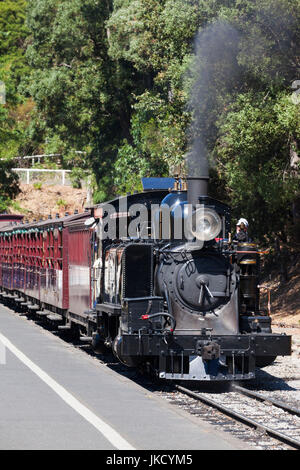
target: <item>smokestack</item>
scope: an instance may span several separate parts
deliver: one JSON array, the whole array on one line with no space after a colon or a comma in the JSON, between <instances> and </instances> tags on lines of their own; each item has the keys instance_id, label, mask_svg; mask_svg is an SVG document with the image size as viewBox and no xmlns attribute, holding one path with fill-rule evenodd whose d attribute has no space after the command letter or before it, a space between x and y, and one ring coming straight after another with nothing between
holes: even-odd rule
<instances>
[{"instance_id":1,"label":"smokestack","mask_svg":"<svg viewBox=\"0 0 300 470\"><path fill-rule=\"evenodd\" d=\"M194 148L193 151L188 153L186 157L188 174L187 178L188 186L188 203L194 206L199 203L199 197L208 197L209 170L208 160L206 154L204 147L200 145L198 140L197 148Z\"/></svg>"},{"instance_id":2,"label":"smokestack","mask_svg":"<svg viewBox=\"0 0 300 470\"><path fill-rule=\"evenodd\" d=\"M199 203L199 198L202 197L207 197L208 195L208 189L209 177L207 176L197 177L189 176L187 177L188 187L188 203L193 205L194 206Z\"/></svg>"}]
</instances>

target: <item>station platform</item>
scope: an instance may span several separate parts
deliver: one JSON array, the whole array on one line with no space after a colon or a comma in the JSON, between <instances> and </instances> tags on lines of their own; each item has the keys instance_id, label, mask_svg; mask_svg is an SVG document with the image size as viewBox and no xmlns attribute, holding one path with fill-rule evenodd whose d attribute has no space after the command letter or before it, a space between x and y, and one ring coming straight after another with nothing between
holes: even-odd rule
<instances>
[{"instance_id":1,"label":"station platform","mask_svg":"<svg viewBox=\"0 0 300 470\"><path fill-rule=\"evenodd\" d=\"M178 409L127 378L114 371L96 359L23 317L0 305L0 450L50 450L71 449L86 450L230 450L246 449L244 443L227 434L217 430L211 425Z\"/></svg>"}]
</instances>

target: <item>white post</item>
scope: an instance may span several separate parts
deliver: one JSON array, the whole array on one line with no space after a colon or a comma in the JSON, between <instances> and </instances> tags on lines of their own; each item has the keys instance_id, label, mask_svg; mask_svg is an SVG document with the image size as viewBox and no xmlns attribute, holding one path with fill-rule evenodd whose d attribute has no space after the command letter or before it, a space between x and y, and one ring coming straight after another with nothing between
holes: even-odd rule
<instances>
[{"instance_id":1,"label":"white post","mask_svg":"<svg viewBox=\"0 0 300 470\"><path fill-rule=\"evenodd\" d=\"M30 170L27 170L27 184L29 184L30 180Z\"/></svg>"},{"instance_id":2,"label":"white post","mask_svg":"<svg viewBox=\"0 0 300 470\"><path fill-rule=\"evenodd\" d=\"M87 196L86 205L88 206L92 205L92 198L93 198L91 182L91 176L88 176L87 183Z\"/></svg>"},{"instance_id":3,"label":"white post","mask_svg":"<svg viewBox=\"0 0 300 470\"><path fill-rule=\"evenodd\" d=\"M63 170L62 175L62 184L64 187L65 183L65 170Z\"/></svg>"}]
</instances>

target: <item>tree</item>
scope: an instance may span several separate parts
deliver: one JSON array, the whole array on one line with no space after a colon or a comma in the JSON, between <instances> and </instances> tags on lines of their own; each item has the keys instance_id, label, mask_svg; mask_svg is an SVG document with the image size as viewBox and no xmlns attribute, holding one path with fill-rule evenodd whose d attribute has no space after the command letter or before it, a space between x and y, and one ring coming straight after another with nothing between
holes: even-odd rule
<instances>
[{"instance_id":1,"label":"tree","mask_svg":"<svg viewBox=\"0 0 300 470\"><path fill-rule=\"evenodd\" d=\"M12 172L13 164L9 161L2 160L0 163L0 212L6 211L9 207L13 198L17 196L20 190L19 185L18 177L16 173Z\"/></svg>"},{"instance_id":2,"label":"tree","mask_svg":"<svg viewBox=\"0 0 300 470\"><path fill-rule=\"evenodd\" d=\"M11 171L13 164L9 160L11 157L16 156L22 137L22 133L27 116L27 109L21 96L18 91L18 86L22 77L27 71L24 55L27 32L25 25L26 3L24 0L18 0L14 1L0 1L0 81L5 84L6 92L6 104L0 104L0 165L1 169L0 184L0 211L6 210L10 204L11 200L19 191L17 175Z\"/></svg>"},{"instance_id":3,"label":"tree","mask_svg":"<svg viewBox=\"0 0 300 470\"><path fill-rule=\"evenodd\" d=\"M292 224L292 208L300 196L298 152L299 146L300 108L291 101L291 84L296 77L300 64L298 52L300 41L299 25L300 19L300 3L296 0L265 0L261 2L240 1L238 7L229 9L222 15L233 23L240 34L239 50L237 56L239 73L235 78L235 88L219 112L220 117L217 122L215 135L210 144L210 152L216 159L216 166L220 178L226 181L226 191L230 196L230 201L235 207L237 216L244 212L253 222L257 234L261 240L265 234L269 237L279 233L284 240L289 232L295 235L295 228Z\"/></svg>"},{"instance_id":4,"label":"tree","mask_svg":"<svg viewBox=\"0 0 300 470\"><path fill-rule=\"evenodd\" d=\"M133 85L138 88L138 80L133 69L128 66L112 61L108 55L108 41L106 23L112 8L112 1L88 0L50 0L31 0L29 4L28 25L31 34L27 57L32 69L29 79L23 85L34 99L36 110L30 131L33 138L46 152L50 148L69 157L74 164L75 151L79 150L86 153L87 157L82 161L77 158L76 162L86 168L91 168L96 176L100 190L98 197L107 198L114 194L113 167L119 143L125 138L130 138L129 128L130 120L130 107L133 100L131 93Z\"/></svg>"},{"instance_id":5,"label":"tree","mask_svg":"<svg viewBox=\"0 0 300 470\"><path fill-rule=\"evenodd\" d=\"M160 2L140 0L134 1L120 0L114 2L114 10L108 22L109 38L109 55L113 60L130 64L142 77L143 89L134 91L135 102L132 107L130 134L132 139L128 139L119 150L119 156L115 166L119 184L127 188L128 175L137 164L141 162L141 169L145 170L145 164L152 176L162 176L169 173L174 174L183 163L186 150L186 130L189 120L189 115L186 108L187 97L183 78L192 49L193 38L199 24L201 8L198 1L166 0ZM141 172L136 172L136 178L130 178L131 185L137 185Z\"/></svg>"},{"instance_id":6,"label":"tree","mask_svg":"<svg viewBox=\"0 0 300 470\"><path fill-rule=\"evenodd\" d=\"M66 154L69 166L93 172L97 183L96 202L101 201L116 194L138 188L140 176L162 176L184 170L185 158L194 137L200 135L212 165L213 182L212 193L234 205L237 216L242 210L260 229L260 236L282 228L290 216L291 202L298 199L298 150L299 146L298 119L299 108L289 101L291 82L298 79L300 6L298 0L157 0L29 0L28 5L27 26L29 35L20 29L22 61L24 44L28 45L26 55L30 70L22 81L15 107L3 110L2 125L9 142L14 142L21 153L41 151ZM226 25L233 33L231 39L221 34L220 25ZM209 48L203 38L209 39L209 31L216 31ZM196 100L191 99L191 90L196 82ZM277 220L273 223L276 210L283 214ZM259 213L258 206L263 207L264 217ZM21 1L8 4L26 4ZM198 32L199 43L194 42ZM191 126L192 117L198 115ZM227 47L232 39L232 48Z\"/></svg>"},{"instance_id":7,"label":"tree","mask_svg":"<svg viewBox=\"0 0 300 470\"><path fill-rule=\"evenodd\" d=\"M287 232L287 224L291 222L291 204L299 192L299 177L290 164L290 147L293 141L300 138L300 109L291 102L290 95L283 92L266 96L262 93L249 92L239 96L227 114L221 119L219 140L215 148L215 153L217 161L216 166L219 170L219 177L226 180L230 203L234 205L236 217L242 214L252 222L254 232L261 240L265 234L270 236L280 232L283 237Z\"/></svg>"}]
</instances>

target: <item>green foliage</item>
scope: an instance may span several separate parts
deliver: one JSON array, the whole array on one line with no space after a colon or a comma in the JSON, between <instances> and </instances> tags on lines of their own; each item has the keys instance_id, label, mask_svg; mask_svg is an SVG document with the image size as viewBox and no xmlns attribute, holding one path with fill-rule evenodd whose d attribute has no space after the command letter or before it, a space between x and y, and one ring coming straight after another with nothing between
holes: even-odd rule
<instances>
[{"instance_id":1,"label":"green foliage","mask_svg":"<svg viewBox=\"0 0 300 470\"><path fill-rule=\"evenodd\" d=\"M181 61L186 54L190 53L192 41L197 29L199 14L199 6L197 1L171 0L165 0L158 2L154 0L138 0L132 1L120 0L114 2L114 10L108 22L108 26L110 34L110 55L116 59L123 59L132 63L138 71L148 73L165 70L171 60Z\"/></svg>"},{"instance_id":2,"label":"green foliage","mask_svg":"<svg viewBox=\"0 0 300 470\"><path fill-rule=\"evenodd\" d=\"M299 194L299 170L291 165L291 155L299 152L299 107L290 101L292 81L299 79L300 0L108 0L11 0L0 3L0 80L5 81L7 89L7 106L0 106L0 158L37 153L63 154L65 168L71 169L73 184L77 187L84 175L93 175L94 202L101 202L117 194L140 189L140 176L162 176L184 171L184 157L189 149L191 110L188 106L195 71L200 84L193 112L199 117L195 131L205 136L205 143L213 165L211 192L234 206L236 216L242 214L251 220L254 232L261 238L276 232L287 233L291 218L291 204ZM217 21L226 22L237 30L238 39L229 56L227 38L213 55L195 61L194 40L197 33Z\"/></svg>"},{"instance_id":3,"label":"green foliage","mask_svg":"<svg viewBox=\"0 0 300 470\"><path fill-rule=\"evenodd\" d=\"M24 59L24 55L26 44L27 30L25 26L26 4L26 0L17 0L13 1L0 1L0 79L6 83L8 101L17 104L19 100L17 93L17 88L22 76L27 70Z\"/></svg>"},{"instance_id":4,"label":"green foliage","mask_svg":"<svg viewBox=\"0 0 300 470\"><path fill-rule=\"evenodd\" d=\"M297 75L300 64L298 50L299 52L300 31L299 27L300 17L300 5L298 0L256 0L254 1L244 0L235 3L235 7L227 10L226 15L244 34L244 38L240 45L239 62L255 77L257 81L269 87L270 83L285 83L287 86Z\"/></svg>"},{"instance_id":5,"label":"green foliage","mask_svg":"<svg viewBox=\"0 0 300 470\"><path fill-rule=\"evenodd\" d=\"M67 204L67 202L65 200L61 199L59 199L56 204L59 208L66 208Z\"/></svg>"},{"instance_id":6,"label":"green foliage","mask_svg":"<svg viewBox=\"0 0 300 470\"><path fill-rule=\"evenodd\" d=\"M121 0L114 3L114 10L108 22L109 34L109 53L111 58L119 62L126 61L143 76L144 88L139 94L137 88L134 95L135 101L132 107L132 113L130 123L130 137L120 149L115 166L116 175L115 182L122 191L132 189L138 182L141 175L162 176L172 174L182 167L186 146L186 130L189 118L186 108L187 96L183 86L183 78L192 48L193 39L199 23L199 1L170 0L159 2L142 0L131 2Z\"/></svg>"},{"instance_id":7,"label":"green foliage","mask_svg":"<svg viewBox=\"0 0 300 470\"><path fill-rule=\"evenodd\" d=\"M10 205L12 199L18 195L19 191L19 182L17 174L11 171L13 167L13 162L6 160L1 160L0 163L0 212L6 211Z\"/></svg>"},{"instance_id":8,"label":"green foliage","mask_svg":"<svg viewBox=\"0 0 300 470\"><path fill-rule=\"evenodd\" d=\"M40 146L65 155L74 163L75 151L86 152L87 158L78 155L75 164L86 169L92 169L103 192L104 199L112 195L112 184L113 164L116 157L119 142L129 134L128 129L129 122L128 117L131 82L134 78L134 73L109 58L107 53L108 45L106 23L112 6L110 1L105 3L99 0L67 0L63 1L31 0L29 4L28 25L31 35L30 45L27 50L27 57L32 70L28 80L23 82L23 88L27 90L33 98L36 106L36 112L32 120L30 131L32 139Z\"/></svg>"},{"instance_id":9,"label":"green foliage","mask_svg":"<svg viewBox=\"0 0 300 470\"><path fill-rule=\"evenodd\" d=\"M71 174L70 173L70 178L72 182L72 187L78 189L82 187L82 181L87 179L89 175L89 173L83 169L79 167L75 167L74 169L73 167Z\"/></svg>"},{"instance_id":10,"label":"green foliage","mask_svg":"<svg viewBox=\"0 0 300 470\"><path fill-rule=\"evenodd\" d=\"M118 158L115 167L116 168L115 175L115 183L121 193L132 192L135 190L142 190L141 179L143 177L151 176L159 174L164 176L167 172L167 165L163 165L163 161L150 155L146 159L141 152L140 156L137 150L126 141L124 141L123 146L119 149Z\"/></svg>"},{"instance_id":11,"label":"green foliage","mask_svg":"<svg viewBox=\"0 0 300 470\"><path fill-rule=\"evenodd\" d=\"M24 208L20 206L20 204L16 201L11 201L9 208L11 212L16 212L16 211L22 214L26 214L30 213L30 210Z\"/></svg>"},{"instance_id":12,"label":"green foliage","mask_svg":"<svg viewBox=\"0 0 300 470\"><path fill-rule=\"evenodd\" d=\"M300 137L300 109L292 103L290 95L283 92L267 96L262 93L250 93L239 95L227 114L220 119L220 134L218 142L215 148L215 154L219 171L219 177L226 180L231 202L235 209L236 216L242 214L253 222L253 231L260 239L266 234L284 233L288 219L288 209L300 192L299 177L299 169L292 168L290 152L292 147Z\"/></svg>"},{"instance_id":13,"label":"green foliage","mask_svg":"<svg viewBox=\"0 0 300 470\"><path fill-rule=\"evenodd\" d=\"M0 2L0 81L4 82L6 90L6 105L0 104L0 156L1 160L0 167L1 174L0 181L0 211L7 210L12 198L16 196L18 192L18 179L16 174L11 172L13 165L9 160L17 155L19 147L23 139L23 131L26 126L27 114L28 110L22 98L18 92L18 86L22 77L27 73L27 68L25 62L25 46L27 31L25 26L26 6L26 1L22 0Z\"/></svg>"},{"instance_id":14,"label":"green foliage","mask_svg":"<svg viewBox=\"0 0 300 470\"><path fill-rule=\"evenodd\" d=\"M19 52L20 43L25 41L27 35L27 31L25 25L25 16L26 0L17 0L11 1L7 0L0 2L0 50L1 57L9 52L18 54Z\"/></svg>"}]
</instances>

